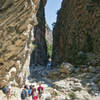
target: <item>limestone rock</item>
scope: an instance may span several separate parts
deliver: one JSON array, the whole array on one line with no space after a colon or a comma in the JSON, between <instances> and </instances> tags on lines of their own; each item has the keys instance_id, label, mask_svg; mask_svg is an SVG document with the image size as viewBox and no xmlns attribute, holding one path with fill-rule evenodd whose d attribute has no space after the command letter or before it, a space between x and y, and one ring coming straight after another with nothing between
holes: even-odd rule
<instances>
[{"instance_id":1,"label":"limestone rock","mask_svg":"<svg viewBox=\"0 0 100 100\"><path fill-rule=\"evenodd\" d=\"M100 66L96 66L97 71L100 71Z\"/></svg>"},{"instance_id":2,"label":"limestone rock","mask_svg":"<svg viewBox=\"0 0 100 100\"><path fill-rule=\"evenodd\" d=\"M43 66L47 64L48 60L47 52L47 48L45 36L46 31L45 30L45 12L43 11L45 11L44 7L43 2L43 0L41 0L40 1L39 8L36 15L38 24L34 27L34 34L35 42L34 40L33 45L35 45L35 48L32 53L31 58L31 62L30 62L32 66L32 64L39 65L37 64L43 65ZM47 0L44 0L45 2Z\"/></svg>"},{"instance_id":3,"label":"limestone rock","mask_svg":"<svg viewBox=\"0 0 100 100\"><path fill-rule=\"evenodd\" d=\"M96 72L96 68L92 66L89 66L88 71L91 72Z\"/></svg>"},{"instance_id":4,"label":"limestone rock","mask_svg":"<svg viewBox=\"0 0 100 100\"><path fill-rule=\"evenodd\" d=\"M44 9L43 3L41 4L42 1L40 0L4 0L0 0L0 88L7 84L11 81L15 81L14 83L18 84L18 86L21 86L25 81L25 80L29 73L30 56L32 52L35 48L36 47L33 43L35 40L38 41L37 38L40 40L43 40L43 42L41 41L40 42L43 48L44 52L40 54L42 54L46 55L46 47L45 38L40 36L43 35L43 37L45 33L44 30L44 25L40 32L36 32L36 34L33 30L38 31L41 29L35 29L36 25L38 24L38 20L39 20L37 17L42 15L38 15L38 10L40 6L42 6L42 9ZM34 34L35 34L39 37L36 38L36 40ZM45 62L47 60L46 58ZM43 1L44 2L47 0ZM45 20L44 18L43 20ZM41 10L40 11L41 13Z\"/></svg>"},{"instance_id":5,"label":"limestone rock","mask_svg":"<svg viewBox=\"0 0 100 100\"><path fill-rule=\"evenodd\" d=\"M46 41L48 41L48 44L52 45L53 44L53 40L52 31L49 27L47 23L46 25Z\"/></svg>"},{"instance_id":6,"label":"limestone rock","mask_svg":"<svg viewBox=\"0 0 100 100\"><path fill-rule=\"evenodd\" d=\"M97 56L99 53L100 55L100 21L99 23L100 17L100 1L98 0L74 0L74 3L73 0L63 0L61 9L57 12L57 21L54 26L53 33L53 37L54 41L53 46L53 54L52 58L53 62L53 65L57 65L63 63L61 62L66 62L66 61L71 63L74 64L80 65L81 64L88 64L86 57L87 56L83 56L85 55L78 56L78 54L80 51L84 53L84 54L89 53L91 52ZM100 58L96 60L93 60L92 59L96 59L94 58L91 59L91 62L93 61L93 62L96 66L99 65L100 65Z\"/></svg>"},{"instance_id":7,"label":"limestone rock","mask_svg":"<svg viewBox=\"0 0 100 100\"><path fill-rule=\"evenodd\" d=\"M100 91L100 79L99 82L98 81L97 85Z\"/></svg>"},{"instance_id":8,"label":"limestone rock","mask_svg":"<svg viewBox=\"0 0 100 100\"><path fill-rule=\"evenodd\" d=\"M87 64L90 65L95 66L100 65L99 63L100 61L100 54L96 55L98 54L88 53L86 54L87 58Z\"/></svg>"},{"instance_id":9,"label":"limestone rock","mask_svg":"<svg viewBox=\"0 0 100 100\"><path fill-rule=\"evenodd\" d=\"M72 73L74 70L75 69L73 65L69 63L63 63L62 65L61 63L60 71L61 73L65 73L68 74Z\"/></svg>"},{"instance_id":10,"label":"limestone rock","mask_svg":"<svg viewBox=\"0 0 100 100\"><path fill-rule=\"evenodd\" d=\"M47 77L53 80L56 80L60 78L61 74L59 72L55 71L52 72L47 75ZM58 76L59 76L59 77L58 78Z\"/></svg>"}]
</instances>

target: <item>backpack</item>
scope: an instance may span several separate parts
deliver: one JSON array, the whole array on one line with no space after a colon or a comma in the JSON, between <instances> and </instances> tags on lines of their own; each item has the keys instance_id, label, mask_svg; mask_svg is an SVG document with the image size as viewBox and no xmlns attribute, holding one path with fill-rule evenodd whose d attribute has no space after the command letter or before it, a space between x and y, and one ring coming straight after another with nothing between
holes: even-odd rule
<instances>
[{"instance_id":1,"label":"backpack","mask_svg":"<svg viewBox=\"0 0 100 100\"><path fill-rule=\"evenodd\" d=\"M25 99L27 96L27 91L23 89L21 93L21 99Z\"/></svg>"},{"instance_id":2,"label":"backpack","mask_svg":"<svg viewBox=\"0 0 100 100\"><path fill-rule=\"evenodd\" d=\"M31 96L31 89L28 89L28 95Z\"/></svg>"},{"instance_id":3,"label":"backpack","mask_svg":"<svg viewBox=\"0 0 100 100\"><path fill-rule=\"evenodd\" d=\"M8 93L8 87L6 86L2 88L2 92L5 94Z\"/></svg>"},{"instance_id":4,"label":"backpack","mask_svg":"<svg viewBox=\"0 0 100 100\"><path fill-rule=\"evenodd\" d=\"M35 91L35 88L33 88L31 92L32 97L33 96Z\"/></svg>"},{"instance_id":5,"label":"backpack","mask_svg":"<svg viewBox=\"0 0 100 100\"><path fill-rule=\"evenodd\" d=\"M35 88L34 87L32 91L35 92Z\"/></svg>"},{"instance_id":6,"label":"backpack","mask_svg":"<svg viewBox=\"0 0 100 100\"><path fill-rule=\"evenodd\" d=\"M40 95L43 91L41 87L39 87L39 93Z\"/></svg>"}]
</instances>

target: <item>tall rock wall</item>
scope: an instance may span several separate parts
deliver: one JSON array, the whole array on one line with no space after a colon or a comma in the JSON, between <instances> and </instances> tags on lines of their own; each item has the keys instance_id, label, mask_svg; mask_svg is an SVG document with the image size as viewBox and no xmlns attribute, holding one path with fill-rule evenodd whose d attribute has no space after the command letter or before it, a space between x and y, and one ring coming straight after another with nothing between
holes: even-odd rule
<instances>
[{"instance_id":1,"label":"tall rock wall","mask_svg":"<svg viewBox=\"0 0 100 100\"><path fill-rule=\"evenodd\" d=\"M21 86L25 81L25 79L28 73L28 69L30 61L30 55L33 49L34 51L35 47L32 43L35 41L34 32L35 29L33 28L38 24L37 17L36 19L37 12L39 8L40 2L40 0L0 0L0 88L6 84L7 84L12 81L15 85ZM43 1L45 1L44 4L46 3L46 0ZM38 37L41 38L42 40L42 37ZM44 40L44 37L43 38Z\"/></svg>"},{"instance_id":2,"label":"tall rock wall","mask_svg":"<svg viewBox=\"0 0 100 100\"><path fill-rule=\"evenodd\" d=\"M48 25L49 24L44 25L46 26L46 35L45 33L46 37L46 42L47 40L50 45L54 44L53 43L53 40L52 31Z\"/></svg>"},{"instance_id":3,"label":"tall rock wall","mask_svg":"<svg viewBox=\"0 0 100 100\"><path fill-rule=\"evenodd\" d=\"M45 2L47 1L40 0L39 8L36 15L38 23L34 28L34 34L35 42L34 40L33 45L35 45L35 49L33 51L31 56L31 60L30 64L32 65L33 64L38 65L38 64L42 65L46 65L48 61L47 52L47 47L45 37L45 32L46 34L45 29L45 11L44 13L45 9L44 11Z\"/></svg>"},{"instance_id":4,"label":"tall rock wall","mask_svg":"<svg viewBox=\"0 0 100 100\"><path fill-rule=\"evenodd\" d=\"M91 53L90 55L95 58L93 55L97 55L96 58L99 54L100 55L100 1L98 0L63 0L61 9L58 12L57 22L56 23L54 27L53 34L54 41L53 42L53 56L52 54L53 65L56 65L61 63L65 61L67 61L76 64L84 63L84 64L88 63L86 57L87 57L87 53ZM99 55L99 59L96 60L98 60L96 64L95 62L96 65L100 65L100 57ZM80 56L81 55L83 56ZM93 61L94 63L94 60Z\"/></svg>"}]
</instances>

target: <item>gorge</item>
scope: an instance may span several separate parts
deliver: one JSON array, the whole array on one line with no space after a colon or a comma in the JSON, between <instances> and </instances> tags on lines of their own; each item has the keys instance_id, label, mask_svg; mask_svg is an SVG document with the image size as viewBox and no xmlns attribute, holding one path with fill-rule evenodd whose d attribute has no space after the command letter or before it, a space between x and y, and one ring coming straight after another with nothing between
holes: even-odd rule
<instances>
[{"instance_id":1,"label":"gorge","mask_svg":"<svg viewBox=\"0 0 100 100\"><path fill-rule=\"evenodd\" d=\"M45 80L52 83L52 88L57 89L57 91L63 92L65 97L67 97L66 90L69 96L73 92L76 88L75 82L83 86L77 87L77 91L82 91L78 88L83 88L81 89L85 91L82 94L83 97L78 99L75 98L65 99L58 98L57 100L91 100L91 97L88 92L93 92L93 94L100 98L100 77L99 79L100 73L100 0L62 0L62 4L61 8L57 13L57 21L54 26L52 34L53 34L53 43L52 40L52 36L45 19L45 7L47 0L1 0L0 3L0 90L4 86L10 83L14 86L20 88L25 84L26 80L30 73L30 69L32 72L32 79L35 75L35 68L39 76L46 78ZM48 62L48 44L53 45L51 61L52 65L52 69L47 69L46 66ZM86 84L90 84L93 89L84 87L83 82ZM84 93L88 94L88 98L84 97ZM73 89L69 88L71 83L72 88ZM92 100L100 100L95 97L96 98ZM48 36L46 41L46 35ZM74 87L75 84L75 89Z\"/></svg>"}]
</instances>

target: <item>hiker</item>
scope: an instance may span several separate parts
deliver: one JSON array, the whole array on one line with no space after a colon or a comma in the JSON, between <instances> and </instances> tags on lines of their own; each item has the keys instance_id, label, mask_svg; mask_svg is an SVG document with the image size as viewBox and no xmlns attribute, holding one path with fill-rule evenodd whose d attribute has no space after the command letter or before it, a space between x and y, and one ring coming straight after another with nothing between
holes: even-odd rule
<instances>
[{"instance_id":1,"label":"hiker","mask_svg":"<svg viewBox=\"0 0 100 100\"><path fill-rule=\"evenodd\" d=\"M28 92L27 100L28 98L28 100L32 100L31 95L31 93L32 89L31 91L32 86L30 85L27 90Z\"/></svg>"},{"instance_id":2,"label":"hiker","mask_svg":"<svg viewBox=\"0 0 100 100\"><path fill-rule=\"evenodd\" d=\"M5 86L2 88L2 92L6 95L7 99L8 100L9 100L10 96L11 89L11 85L7 85L9 86Z\"/></svg>"},{"instance_id":3,"label":"hiker","mask_svg":"<svg viewBox=\"0 0 100 100\"><path fill-rule=\"evenodd\" d=\"M36 87L34 90L33 99L31 100L38 100L38 93L36 91Z\"/></svg>"},{"instance_id":4,"label":"hiker","mask_svg":"<svg viewBox=\"0 0 100 100\"><path fill-rule=\"evenodd\" d=\"M47 67L47 69L50 69L51 63L52 62L48 62Z\"/></svg>"},{"instance_id":5,"label":"hiker","mask_svg":"<svg viewBox=\"0 0 100 100\"><path fill-rule=\"evenodd\" d=\"M56 98L56 96L57 94L55 89L53 89L52 92L52 98Z\"/></svg>"},{"instance_id":6,"label":"hiker","mask_svg":"<svg viewBox=\"0 0 100 100\"><path fill-rule=\"evenodd\" d=\"M28 93L27 92L27 86L25 84L24 88L21 93L21 99L23 100L27 100Z\"/></svg>"},{"instance_id":7,"label":"hiker","mask_svg":"<svg viewBox=\"0 0 100 100\"><path fill-rule=\"evenodd\" d=\"M41 86L41 82L39 82L39 87L37 88L39 97L40 99L43 93L44 88Z\"/></svg>"},{"instance_id":8,"label":"hiker","mask_svg":"<svg viewBox=\"0 0 100 100\"><path fill-rule=\"evenodd\" d=\"M33 84L31 87L31 90L32 100L34 95L35 90L35 86Z\"/></svg>"},{"instance_id":9,"label":"hiker","mask_svg":"<svg viewBox=\"0 0 100 100\"><path fill-rule=\"evenodd\" d=\"M32 86L30 85L28 89L28 96L31 96L31 90Z\"/></svg>"},{"instance_id":10,"label":"hiker","mask_svg":"<svg viewBox=\"0 0 100 100\"><path fill-rule=\"evenodd\" d=\"M8 86L4 86L2 89L2 92L6 95L7 99L8 100L9 100L9 95Z\"/></svg>"}]
</instances>

